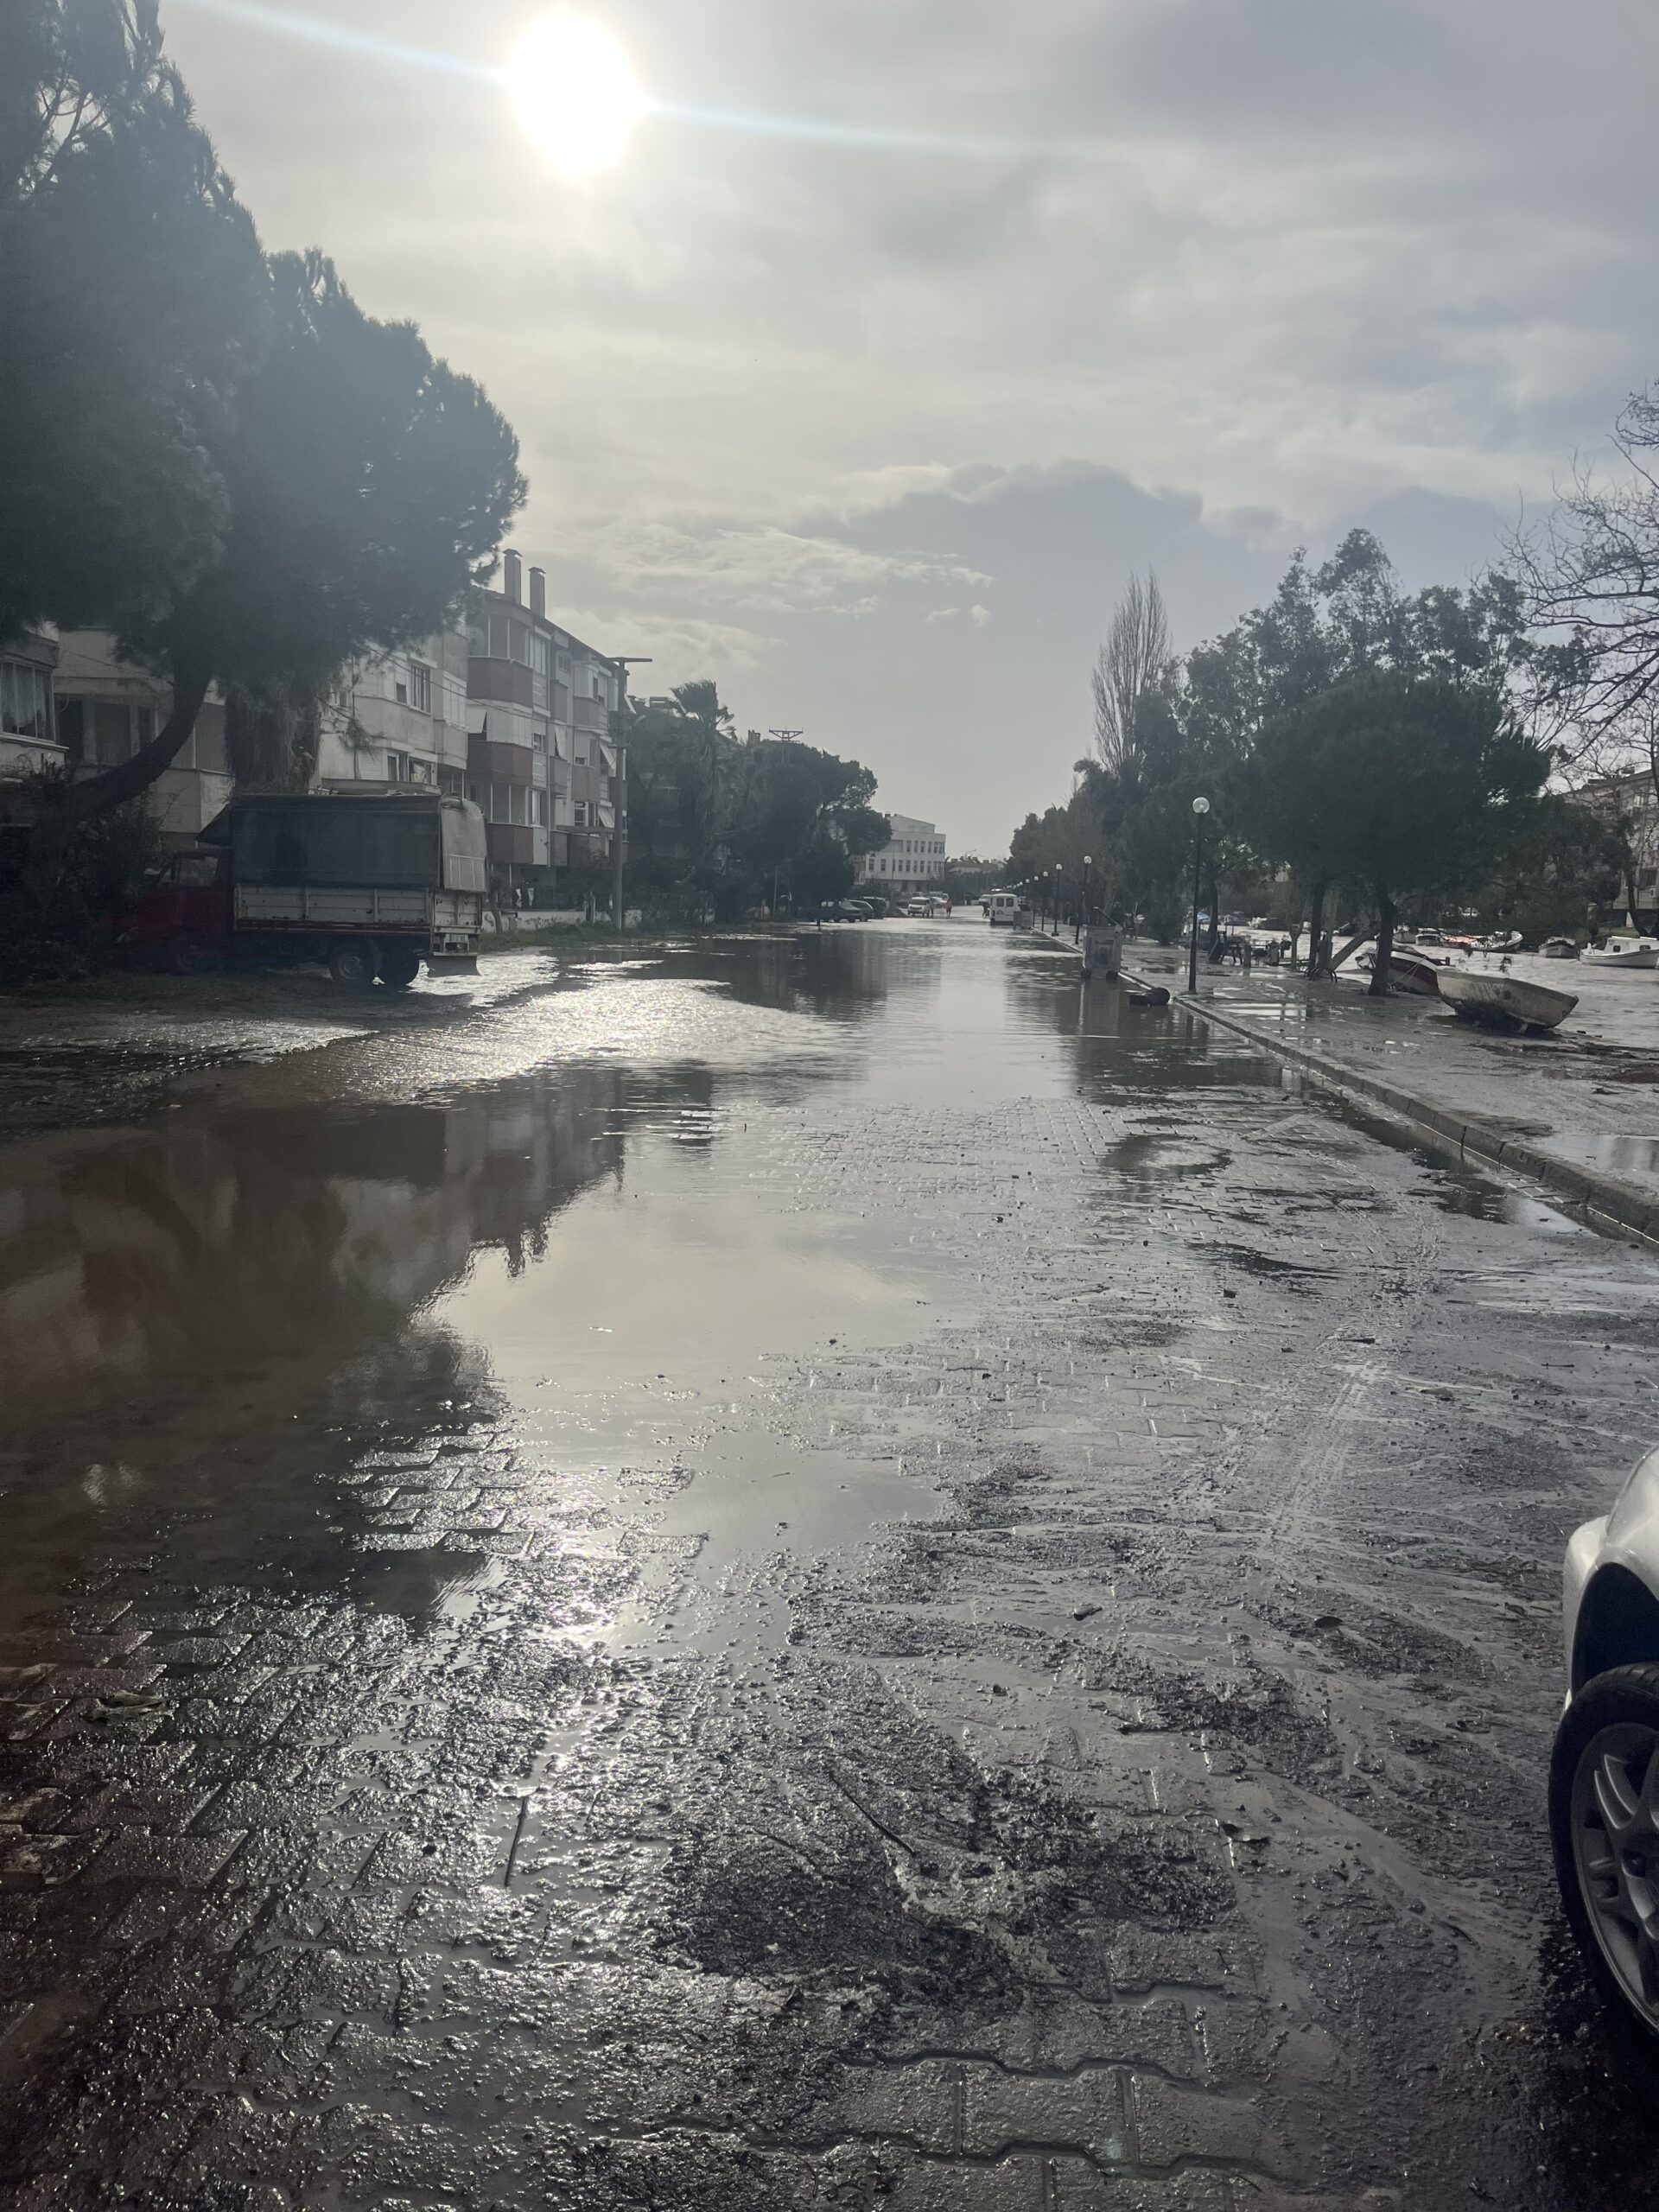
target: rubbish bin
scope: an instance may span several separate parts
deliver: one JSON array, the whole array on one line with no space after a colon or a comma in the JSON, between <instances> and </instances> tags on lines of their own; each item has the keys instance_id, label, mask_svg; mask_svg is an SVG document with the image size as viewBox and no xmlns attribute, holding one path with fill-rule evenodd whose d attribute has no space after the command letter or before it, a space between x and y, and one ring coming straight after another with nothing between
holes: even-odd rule
<instances>
[{"instance_id":1,"label":"rubbish bin","mask_svg":"<svg viewBox=\"0 0 1659 2212\"><path fill-rule=\"evenodd\" d=\"M1122 931L1116 925L1090 925L1084 931L1082 944L1082 975L1086 980L1097 973L1114 979L1120 974L1122 942Z\"/></svg>"}]
</instances>

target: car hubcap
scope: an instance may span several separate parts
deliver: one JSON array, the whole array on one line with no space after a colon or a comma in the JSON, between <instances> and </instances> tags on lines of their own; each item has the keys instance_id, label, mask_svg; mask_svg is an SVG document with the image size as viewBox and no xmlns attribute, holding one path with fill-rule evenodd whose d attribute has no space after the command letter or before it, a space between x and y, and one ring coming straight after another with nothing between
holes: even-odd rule
<instances>
[{"instance_id":1,"label":"car hubcap","mask_svg":"<svg viewBox=\"0 0 1659 2212\"><path fill-rule=\"evenodd\" d=\"M1580 1887L1599 1947L1630 2001L1650 2025L1659 2028L1659 1732L1638 1724L1624 1724L1600 1730L1582 1751L1575 1775L1572 1802L1573 1852Z\"/></svg>"}]
</instances>

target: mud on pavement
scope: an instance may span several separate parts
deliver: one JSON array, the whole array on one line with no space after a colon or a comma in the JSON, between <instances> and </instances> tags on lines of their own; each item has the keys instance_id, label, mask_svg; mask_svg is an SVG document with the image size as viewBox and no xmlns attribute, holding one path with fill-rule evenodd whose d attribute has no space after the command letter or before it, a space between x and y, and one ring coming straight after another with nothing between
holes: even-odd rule
<instances>
[{"instance_id":1,"label":"mud on pavement","mask_svg":"<svg viewBox=\"0 0 1659 2212\"><path fill-rule=\"evenodd\" d=\"M1655 2201L1652 2085L1607 2040L1560 1942L1542 1820L1561 1540L1654 1436L1653 1262L1293 1095L1270 1063L1091 988L1051 957L957 922L676 954L406 1036L347 1038L119 1128L37 1138L0 1154L4 1389L0 2175L18 2206L899 2208L1585 2207Z\"/></svg>"}]
</instances>

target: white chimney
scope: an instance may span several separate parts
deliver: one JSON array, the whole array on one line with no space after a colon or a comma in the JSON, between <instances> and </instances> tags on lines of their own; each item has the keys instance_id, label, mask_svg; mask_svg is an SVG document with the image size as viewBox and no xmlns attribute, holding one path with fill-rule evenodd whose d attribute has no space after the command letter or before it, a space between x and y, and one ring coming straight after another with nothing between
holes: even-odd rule
<instances>
[{"instance_id":1,"label":"white chimney","mask_svg":"<svg viewBox=\"0 0 1659 2212\"><path fill-rule=\"evenodd\" d=\"M520 555L516 550L507 550L503 556L503 590L506 597L516 605L523 602L523 565Z\"/></svg>"},{"instance_id":2,"label":"white chimney","mask_svg":"<svg viewBox=\"0 0 1659 2212\"><path fill-rule=\"evenodd\" d=\"M544 569L532 565L529 570L530 607L533 615L544 618L546 613L546 582Z\"/></svg>"}]
</instances>

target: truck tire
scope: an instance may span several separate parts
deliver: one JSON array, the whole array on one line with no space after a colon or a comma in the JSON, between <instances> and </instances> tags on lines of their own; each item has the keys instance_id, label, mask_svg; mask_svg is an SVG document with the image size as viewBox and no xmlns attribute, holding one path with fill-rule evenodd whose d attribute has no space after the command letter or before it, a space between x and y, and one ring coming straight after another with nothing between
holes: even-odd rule
<instances>
[{"instance_id":1,"label":"truck tire","mask_svg":"<svg viewBox=\"0 0 1659 2212\"><path fill-rule=\"evenodd\" d=\"M348 989L368 989L373 982L378 963L378 947L367 937L340 939L332 946L328 963L330 973L335 982Z\"/></svg>"},{"instance_id":2,"label":"truck tire","mask_svg":"<svg viewBox=\"0 0 1659 2212\"><path fill-rule=\"evenodd\" d=\"M217 972L224 966L223 957L214 947L187 934L180 934L168 945L165 964L169 972L181 976L200 976Z\"/></svg>"},{"instance_id":3,"label":"truck tire","mask_svg":"<svg viewBox=\"0 0 1659 2212\"><path fill-rule=\"evenodd\" d=\"M379 966L380 981L388 988L400 989L411 984L418 973L421 963L421 954L416 947L394 943L382 951Z\"/></svg>"}]
</instances>

